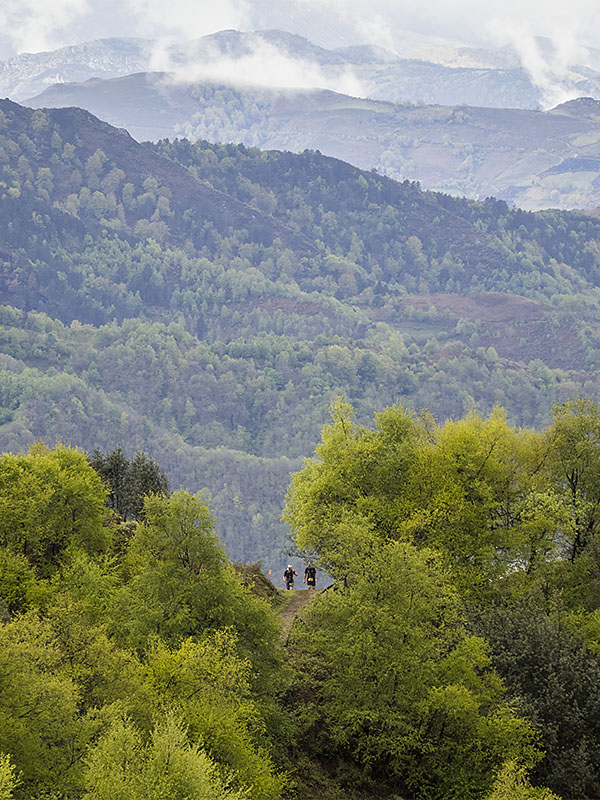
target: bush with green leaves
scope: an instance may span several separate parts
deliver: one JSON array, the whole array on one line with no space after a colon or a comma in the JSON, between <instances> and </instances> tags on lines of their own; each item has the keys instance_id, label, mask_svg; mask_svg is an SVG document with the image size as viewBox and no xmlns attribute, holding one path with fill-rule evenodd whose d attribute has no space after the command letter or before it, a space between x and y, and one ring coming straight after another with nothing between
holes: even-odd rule
<instances>
[{"instance_id":1,"label":"bush with green leaves","mask_svg":"<svg viewBox=\"0 0 600 800\"><path fill-rule=\"evenodd\" d=\"M490 777L506 759L514 759L532 766L540 757L531 727L505 704L503 684L492 667L485 641L467 634L458 596L434 553L400 542L364 544L344 576L346 581L313 602L300 623L293 630L291 639L301 676L295 690L299 698L309 685L311 706L302 712L304 744L315 756L350 765L349 776L360 774L360 782L382 783L391 792L425 799L478 798L491 786Z\"/></svg>"}]
</instances>

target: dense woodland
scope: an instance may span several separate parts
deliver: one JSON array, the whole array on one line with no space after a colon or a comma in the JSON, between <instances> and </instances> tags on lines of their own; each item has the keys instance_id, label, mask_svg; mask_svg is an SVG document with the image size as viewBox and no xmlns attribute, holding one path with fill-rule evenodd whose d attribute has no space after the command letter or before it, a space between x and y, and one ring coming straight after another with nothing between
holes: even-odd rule
<instances>
[{"instance_id":1,"label":"dense woodland","mask_svg":"<svg viewBox=\"0 0 600 800\"><path fill-rule=\"evenodd\" d=\"M547 423L551 406L581 393L598 399L600 220L567 212L526 213L491 199L481 203L421 191L417 183L399 183L313 152L300 154L264 152L239 146L178 141L143 145L78 109L34 111L3 100L0 104L0 449L19 453L37 439L108 452L120 446L128 459L141 449L159 461L174 488L206 489L229 554L278 568L287 532L279 517L289 475L314 448L332 400L340 394L353 404L360 422L367 424L377 409L399 401L415 409L426 407L439 419L458 417L476 407L486 414L498 403L509 409L511 422L541 427Z\"/></svg>"},{"instance_id":2,"label":"dense woodland","mask_svg":"<svg viewBox=\"0 0 600 800\"><path fill-rule=\"evenodd\" d=\"M290 593L269 591L259 573L243 582L215 536L211 514L202 498L180 490L171 493L158 464L141 453L129 460L119 451L87 457L76 449L33 444L27 454L0 456L0 796L5 800L235 800L413 798L420 800L584 800L600 793L600 409L587 399L555 406L551 426L541 431L510 426L499 407L487 418L474 413L438 426L430 415L392 406L377 414L374 427L356 424L351 406L338 399L314 456L292 479L285 512L300 553L315 558L334 580L296 619L284 641L277 614Z\"/></svg>"}]
</instances>

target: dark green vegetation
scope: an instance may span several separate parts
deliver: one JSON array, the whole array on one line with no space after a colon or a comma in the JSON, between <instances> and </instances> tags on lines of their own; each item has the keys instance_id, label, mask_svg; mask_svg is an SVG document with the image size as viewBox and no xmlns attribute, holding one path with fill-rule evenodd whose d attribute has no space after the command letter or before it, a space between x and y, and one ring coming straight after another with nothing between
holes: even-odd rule
<instances>
[{"instance_id":1,"label":"dark green vegetation","mask_svg":"<svg viewBox=\"0 0 600 800\"><path fill-rule=\"evenodd\" d=\"M377 408L399 400L413 408L428 407L439 418L459 416L476 405L486 412L497 402L510 409L516 423L543 426L552 404L584 391L598 398L599 343L600 221L566 212L526 213L492 200L476 203L421 191L417 184L395 182L312 152L296 155L181 141L144 146L80 110L32 111L6 101L0 104L0 294L3 304L0 314L0 449L17 452L39 438L108 453L119 445L128 459L141 449L159 462L174 488L209 489L223 540L233 558L279 568L285 529L278 519L289 474L313 448L333 397L343 394L353 403L360 421L367 422Z\"/></svg>"},{"instance_id":2,"label":"dark green vegetation","mask_svg":"<svg viewBox=\"0 0 600 800\"><path fill-rule=\"evenodd\" d=\"M427 413L415 415L395 405L376 415L375 429L356 424L349 405L337 400L313 460L292 478L286 511L298 547L334 577L335 583L324 592L293 599L310 599L286 633L285 647L275 609L289 594L275 591L253 565L233 569L215 535L209 510L201 498L183 491L146 494L136 520L127 522L111 506L116 484L133 485L134 464L160 477L160 469L144 455L125 463L118 452L94 458L99 470L120 463L106 483L79 450L34 444L27 455L0 456L0 797L5 800L241 800L403 798L421 800L592 800L600 792L600 409L589 401L577 400L553 408L553 423L541 432L510 426L500 408L485 419L474 413L438 426ZM132 480L122 481L124 462Z\"/></svg>"},{"instance_id":3,"label":"dark green vegetation","mask_svg":"<svg viewBox=\"0 0 600 800\"><path fill-rule=\"evenodd\" d=\"M395 179L418 179L425 188L478 198L494 196L532 210L544 208L592 208L600 205L598 178L600 170L600 101L586 97L571 101L545 112L512 108L477 107L464 101L456 105L398 105L380 100L358 98L324 90L288 90L233 86L208 82L189 84L172 74L142 73L109 80L93 80L78 84L58 84L28 102L35 107L80 106L115 125L126 128L139 140L181 136L194 140L237 142L266 149L301 151L314 148L367 170L373 168Z\"/></svg>"},{"instance_id":4,"label":"dark green vegetation","mask_svg":"<svg viewBox=\"0 0 600 800\"><path fill-rule=\"evenodd\" d=\"M149 494L166 495L169 490L168 480L155 461L139 451L132 460L125 457L120 447L105 455L96 449L90 459L91 465L109 488L107 503L110 508L115 511L124 522L133 519L139 519L142 511L145 496Z\"/></svg>"}]
</instances>

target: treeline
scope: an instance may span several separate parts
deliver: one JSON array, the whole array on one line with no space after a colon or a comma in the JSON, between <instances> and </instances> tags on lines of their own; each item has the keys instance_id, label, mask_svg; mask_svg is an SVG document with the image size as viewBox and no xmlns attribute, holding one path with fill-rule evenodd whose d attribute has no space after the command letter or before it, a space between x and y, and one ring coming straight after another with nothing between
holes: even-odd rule
<instances>
[{"instance_id":1,"label":"treeline","mask_svg":"<svg viewBox=\"0 0 600 800\"><path fill-rule=\"evenodd\" d=\"M306 151L300 155L260 150L239 145L177 140L147 146L188 167L196 177L209 180L216 188L270 213L323 245L324 250L346 261L337 263L338 278L343 275L342 285L329 285L330 292L362 299L364 290L381 282L388 288L414 292L493 290L508 291L542 299L566 293L578 294L587 282L597 287L599 276L597 243L600 230L597 219L568 212L553 211L533 213L509 207L506 202L489 198L482 203L433 192L422 192L417 182L397 182L373 173L367 173L316 152ZM320 274L323 281L336 276ZM328 288L317 283L314 288Z\"/></svg>"}]
</instances>

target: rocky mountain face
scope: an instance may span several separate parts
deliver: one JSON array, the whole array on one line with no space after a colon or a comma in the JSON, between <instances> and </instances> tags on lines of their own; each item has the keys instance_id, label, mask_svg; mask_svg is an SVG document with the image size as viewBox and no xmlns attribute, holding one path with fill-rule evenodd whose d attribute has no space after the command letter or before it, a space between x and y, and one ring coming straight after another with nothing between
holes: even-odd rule
<instances>
[{"instance_id":1,"label":"rocky mountain face","mask_svg":"<svg viewBox=\"0 0 600 800\"><path fill-rule=\"evenodd\" d=\"M140 71L147 68L149 64L150 42L142 39L115 38L99 40L61 48L53 51L36 53L24 53L0 63L0 95L19 101L38 93L51 85L86 80L93 76L109 78Z\"/></svg>"}]
</instances>

